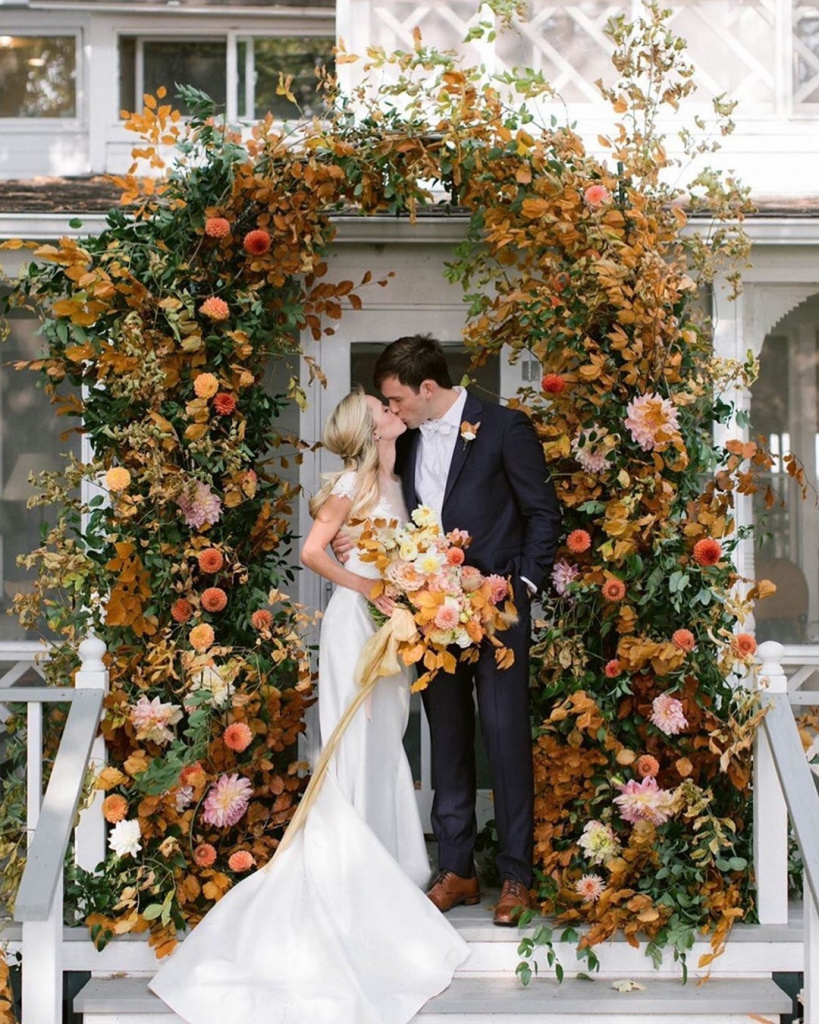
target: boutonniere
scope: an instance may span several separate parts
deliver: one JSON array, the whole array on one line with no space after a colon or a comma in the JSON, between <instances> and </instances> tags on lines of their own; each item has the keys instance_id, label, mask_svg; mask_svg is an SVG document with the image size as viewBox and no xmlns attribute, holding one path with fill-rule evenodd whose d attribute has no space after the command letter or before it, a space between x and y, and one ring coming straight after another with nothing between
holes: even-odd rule
<instances>
[{"instance_id":1,"label":"boutonniere","mask_svg":"<svg viewBox=\"0 0 819 1024\"><path fill-rule=\"evenodd\" d=\"M466 449L467 444L475 439L480 426L480 421L473 424L467 421L462 421L460 428L460 434L464 444L464 449Z\"/></svg>"}]
</instances>

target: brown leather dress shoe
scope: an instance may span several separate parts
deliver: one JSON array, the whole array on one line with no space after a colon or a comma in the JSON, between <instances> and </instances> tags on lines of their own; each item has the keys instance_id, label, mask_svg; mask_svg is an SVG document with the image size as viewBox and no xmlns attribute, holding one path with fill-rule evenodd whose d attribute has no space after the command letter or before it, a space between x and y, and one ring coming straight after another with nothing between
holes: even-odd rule
<instances>
[{"instance_id":1,"label":"brown leather dress shoe","mask_svg":"<svg viewBox=\"0 0 819 1024\"><path fill-rule=\"evenodd\" d=\"M445 912L459 905L474 905L478 903L481 895L478 877L464 878L451 871L439 871L434 878L426 894L431 901L441 912Z\"/></svg>"},{"instance_id":2,"label":"brown leather dress shoe","mask_svg":"<svg viewBox=\"0 0 819 1024\"><path fill-rule=\"evenodd\" d=\"M524 884L517 880L508 878L503 881L501 895L495 907L493 921L494 925L507 926L516 926L521 913L525 910L531 908L532 904L529 891Z\"/></svg>"}]
</instances>

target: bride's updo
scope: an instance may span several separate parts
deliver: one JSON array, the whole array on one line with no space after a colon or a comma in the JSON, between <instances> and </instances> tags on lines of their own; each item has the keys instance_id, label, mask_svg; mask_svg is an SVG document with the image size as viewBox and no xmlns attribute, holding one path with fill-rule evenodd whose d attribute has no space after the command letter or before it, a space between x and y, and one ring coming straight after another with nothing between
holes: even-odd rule
<instances>
[{"instance_id":1,"label":"bride's updo","mask_svg":"<svg viewBox=\"0 0 819 1024\"><path fill-rule=\"evenodd\" d=\"M344 464L343 470L324 475L325 482L309 504L310 515L315 519L321 508L328 499L337 480L344 472L354 471L358 474L350 517L362 517L377 501L379 496L378 485L379 458L375 438L375 427L364 390L358 387L340 401L325 423L321 442L327 450L341 458Z\"/></svg>"}]
</instances>

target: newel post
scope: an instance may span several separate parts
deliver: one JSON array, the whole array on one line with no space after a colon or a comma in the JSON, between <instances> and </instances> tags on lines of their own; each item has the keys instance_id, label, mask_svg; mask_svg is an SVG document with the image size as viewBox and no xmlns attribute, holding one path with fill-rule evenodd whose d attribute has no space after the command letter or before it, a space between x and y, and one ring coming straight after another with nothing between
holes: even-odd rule
<instances>
[{"instance_id":1,"label":"newel post","mask_svg":"<svg viewBox=\"0 0 819 1024\"><path fill-rule=\"evenodd\" d=\"M74 835L75 841L75 862L85 870L92 871L106 856L106 828L102 812L103 790L95 790L90 804L82 810ZM91 632L79 645L81 665L75 676L75 687L100 689L104 694L108 694L109 674L103 661L106 650L106 644ZM89 761L89 765L96 774L106 763L105 745L102 736L97 736L93 744Z\"/></svg>"},{"instance_id":2,"label":"newel post","mask_svg":"<svg viewBox=\"0 0 819 1024\"><path fill-rule=\"evenodd\" d=\"M788 819L786 803L777 775L773 758L763 726L757 733L754 749L753 811L754 817L754 864L757 892L757 908L760 924L782 924L788 922ZM782 667L783 645L774 641L766 641L759 645L758 652L760 663L756 674L757 688L773 695L787 695L787 680Z\"/></svg>"}]
</instances>

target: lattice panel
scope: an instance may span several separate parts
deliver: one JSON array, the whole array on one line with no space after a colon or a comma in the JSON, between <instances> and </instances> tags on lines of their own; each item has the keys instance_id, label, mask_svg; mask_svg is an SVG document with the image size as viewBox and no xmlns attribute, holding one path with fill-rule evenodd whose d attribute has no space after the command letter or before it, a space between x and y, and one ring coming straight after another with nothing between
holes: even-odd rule
<instances>
[{"instance_id":1,"label":"lattice panel","mask_svg":"<svg viewBox=\"0 0 819 1024\"><path fill-rule=\"evenodd\" d=\"M819 110L819 5L795 1L793 11L793 96L795 109Z\"/></svg>"},{"instance_id":2,"label":"lattice panel","mask_svg":"<svg viewBox=\"0 0 819 1024\"><path fill-rule=\"evenodd\" d=\"M475 3L471 0L435 0L422 4L415 3L410 0L391 0L387 3L374 3L371 8L371 44L382 46L389 52L396 50L412 50L414 43L413 32L419 29L424 44L439 50L454 49L464 54L467 64L480 64L486 53L477 46L462 43L471 27L480 20Z\"/></svg>"}]
</instances>

